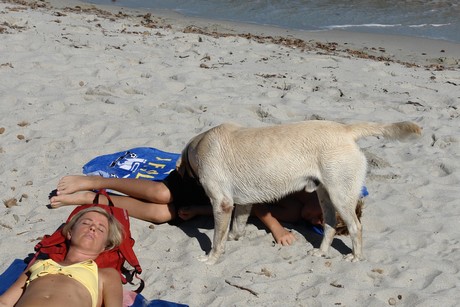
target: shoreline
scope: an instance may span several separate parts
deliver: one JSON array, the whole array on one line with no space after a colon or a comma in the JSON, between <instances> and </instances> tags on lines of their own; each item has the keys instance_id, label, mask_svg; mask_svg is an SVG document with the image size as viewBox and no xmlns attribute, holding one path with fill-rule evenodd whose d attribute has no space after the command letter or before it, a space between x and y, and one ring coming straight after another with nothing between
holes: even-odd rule
<instances>
[{"instance_id":1,"label":"shoreline","mask_svg":"<svg viewBox=\"0 0 460 307\"><path fill-rule=\"evenodd\" d=\"M377 34L339 30L309 31L287 29L274 26L215 20L196 17L189 17L173 11L165 10L143 10L107 5L96 5L76 0L49 0L42 3L49 3L51 8L62 9L79 7L83 10L99 10L109 12L114 15L124 15L149 22L154 22L155 26L170 27L177 31L190 32L217 37L231 35L244 37L258 41L283 44L296 48L304 48L310 51L332 55L361 58L382 61L394 62L407 66L417 66L432 70L455 69L460 69L460 44L442 40L395 35ZM13 3L37 3L33 0L7 0Z\"/></svg>"},{"instance_id":2,"label":"shoreline","mask_svg":"<svg viewBox=\"0 0 460 307\"><path fill-rule=\"evenodd\" d=\"M436 37L432 36L416 35L391 32L393 27L406 27L402 24L411 24L408 28L416 28L430 26L434 28L438 26L448 26L452 25L450 20L434 21L429 16L430 20L411 20L410 18L404 22L401 20L392 20L392 22L385 22L381 20L377 22L366 21L362 20L354 22L351 21L343 22L336 20L327 26L319 27L313 24L309 24L309 28L284 25L280 25L271 19L264 22L255 22L237 17L237 18L214 17L206 13L210 8L204 9L203 14L197 12L195 6L191 7L185 4L186 9L180 5L182 8L168 8L151 7L150 3L139 1L130 6L129 2L117 1L111 1L77 0L89 4L128 8L151 11L155 13L160 11L169 14L173 14L180 15L184 18L193 17L204 20L211 20L244 24L248 24L286 29L294 31L304 31L311 32L334 30L371 34L376 33L380 33L384 35L415 37L447 41L456 44L460 44L460 38L456 39L451 39L445 38L441 35ZM278 6L278 10L289 9L289 5L282 8ZM260 11L254 13L256 18L261 15ZM305 20L313 17L310 15L304 15ZM454 28L452 30L445 34L449 37L448 33L455 32ZM257 10L254 6L247 9ZM323 16L323 18L329 19L331 16ZM275 16L273 17L279 21L279 17ZM228 3L223 2L222 5L228 5ZM215 9L219 10L219 6L215 6ZM383 28L388 29L390 32L383 30ZM145 4L143 7L137 4ZM371 13L378 15L375 11ZM197 10L201 11L199 7ZM457 8L450 8L454 10ZM314 10L318 9L317 6ZM336 16L340 19L340 16Z\"/></svg>"}]
</instances>

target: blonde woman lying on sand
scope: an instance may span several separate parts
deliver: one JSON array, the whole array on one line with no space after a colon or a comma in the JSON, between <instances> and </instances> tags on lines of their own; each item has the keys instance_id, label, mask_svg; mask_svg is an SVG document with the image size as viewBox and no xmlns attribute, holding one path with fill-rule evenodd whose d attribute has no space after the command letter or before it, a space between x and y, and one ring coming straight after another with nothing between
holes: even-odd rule
<instances>
[{"instance_id":1,"label":"blonde woman lying on sand","mask_svg":"<svg viewBox=\"0 0 460 307\"><path fill-rule=\"evenodd\" d=\"M49 259L35 261L0 298L0 306L19 306L38 307L44 306L51 307L56 306L77 307L122 306L123 297L122 284L119 272L112 268L98 268L94 261L104 250L114 248L122 242L122 227L120 223L103 209L96 207L90 207L79 212L66 224L62 230L69 244L69 248L64 260L59 263Z\"/></svg>"},{"instance_id":2,"label":"blonde woman lying on sand","mask_svg":"<svg viewBox=\"0 0 460 307\"><path fill-rule=\"evenodd\" d=\"M107 189L117 191L127 196L111 196L114 205L126 209L131 217L154 223L161 223L184 220L188 220L197 215L212 215L212 209L210 202L203 189L197 180L187 175L181 176L177 171L173 171L169 176L162 181L153 181L142 179L112 178L106 178L98 176L65 176L59 182L54 196L50 197L50 206L54 208L70 205L81 205L91 203L96 195L92 190ZM276 243L283 245L291 245L296 239L293 233L283 227L280 222L296 223L304 220L314 225L322 225L322 212L315 193L307 193L302 191L292 194L273 204L255 204L252 209L252 214L258 217L272 233ZM338 217L338 229L337 234L347 234L346 227ZM361 200L357 207L358 216L361 216ZM101 203L108 202L102 194L99 199Z\"/></svg>"}]
</instances>

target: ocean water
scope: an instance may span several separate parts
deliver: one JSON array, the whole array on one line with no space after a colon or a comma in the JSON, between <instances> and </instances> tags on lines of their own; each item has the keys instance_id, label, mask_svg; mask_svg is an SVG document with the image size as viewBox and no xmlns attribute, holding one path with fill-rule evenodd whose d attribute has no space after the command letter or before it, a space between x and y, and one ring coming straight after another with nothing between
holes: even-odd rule
<instances>
[{"instance_id":1,"label":"ocean water","mask_svg":"<svg viewBox=\"0 0 460 307\"><path fill-rule=\"evenodd\" d=\"M276 26L284 28L316 31L320 30L339 29L357 32L392 34L446 40L460 44L460 0L449 1L445 0L302 0L257 0L253 1L235 0L126 0L84 0L89 3L121 6L139 9L168 9L190 16Z\"/></svg>"}]
</instances>

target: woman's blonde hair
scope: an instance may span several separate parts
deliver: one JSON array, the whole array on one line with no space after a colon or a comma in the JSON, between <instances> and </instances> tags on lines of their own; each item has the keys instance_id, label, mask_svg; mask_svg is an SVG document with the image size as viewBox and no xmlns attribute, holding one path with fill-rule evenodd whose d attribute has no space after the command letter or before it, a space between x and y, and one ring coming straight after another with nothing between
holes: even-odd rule
<instances>
[{"instance_id":1,"label":"woman's blonde hair","mask_svg":"<svg viewBox=\"0 0 460 307\"><path fill-rule=\"evenodd\" d=\"M120 245L123 239L124 233L123 226L113 215L109 213L101 207L93 206L84 209L75 214L68 223L65 224L62 230L63 235L66 237L68 233L72 230L74 226L79 220L83 215L89 212L95 212L99 213L103 215L107 218L108 222L108 236L106 244L106 250L112 249Z\"/></svg>"}]
</instances>

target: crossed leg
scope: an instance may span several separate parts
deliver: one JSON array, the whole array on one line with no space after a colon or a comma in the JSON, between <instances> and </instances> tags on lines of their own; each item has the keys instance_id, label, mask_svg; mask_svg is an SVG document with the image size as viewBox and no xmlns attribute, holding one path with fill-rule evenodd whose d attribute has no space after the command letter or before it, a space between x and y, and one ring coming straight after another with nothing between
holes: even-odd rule
<instances>
[{"instance_id":1,"label":"crossed leg","mask_svg":"<svg viewBox=\"0 0 460 307\"><path fill-rule=\"evenodd\" d=\"M127 195L125 196L112 195L111 198L115 206L126 209L129 215L135 218L155 223L162 223L170 221L176 217L175 209L170 191L164 183L140 179L112 178L106 178L98 176L85 176L78 175L74 176L66 176L61 179L57 186L57 195L50 198L50 207L55 208L71 205L80 205L92 203L95 196L93 190L106 189L111 189ZM107 199L102 194L98 202L108 204Z\"/></svg>"}]
</instances>

